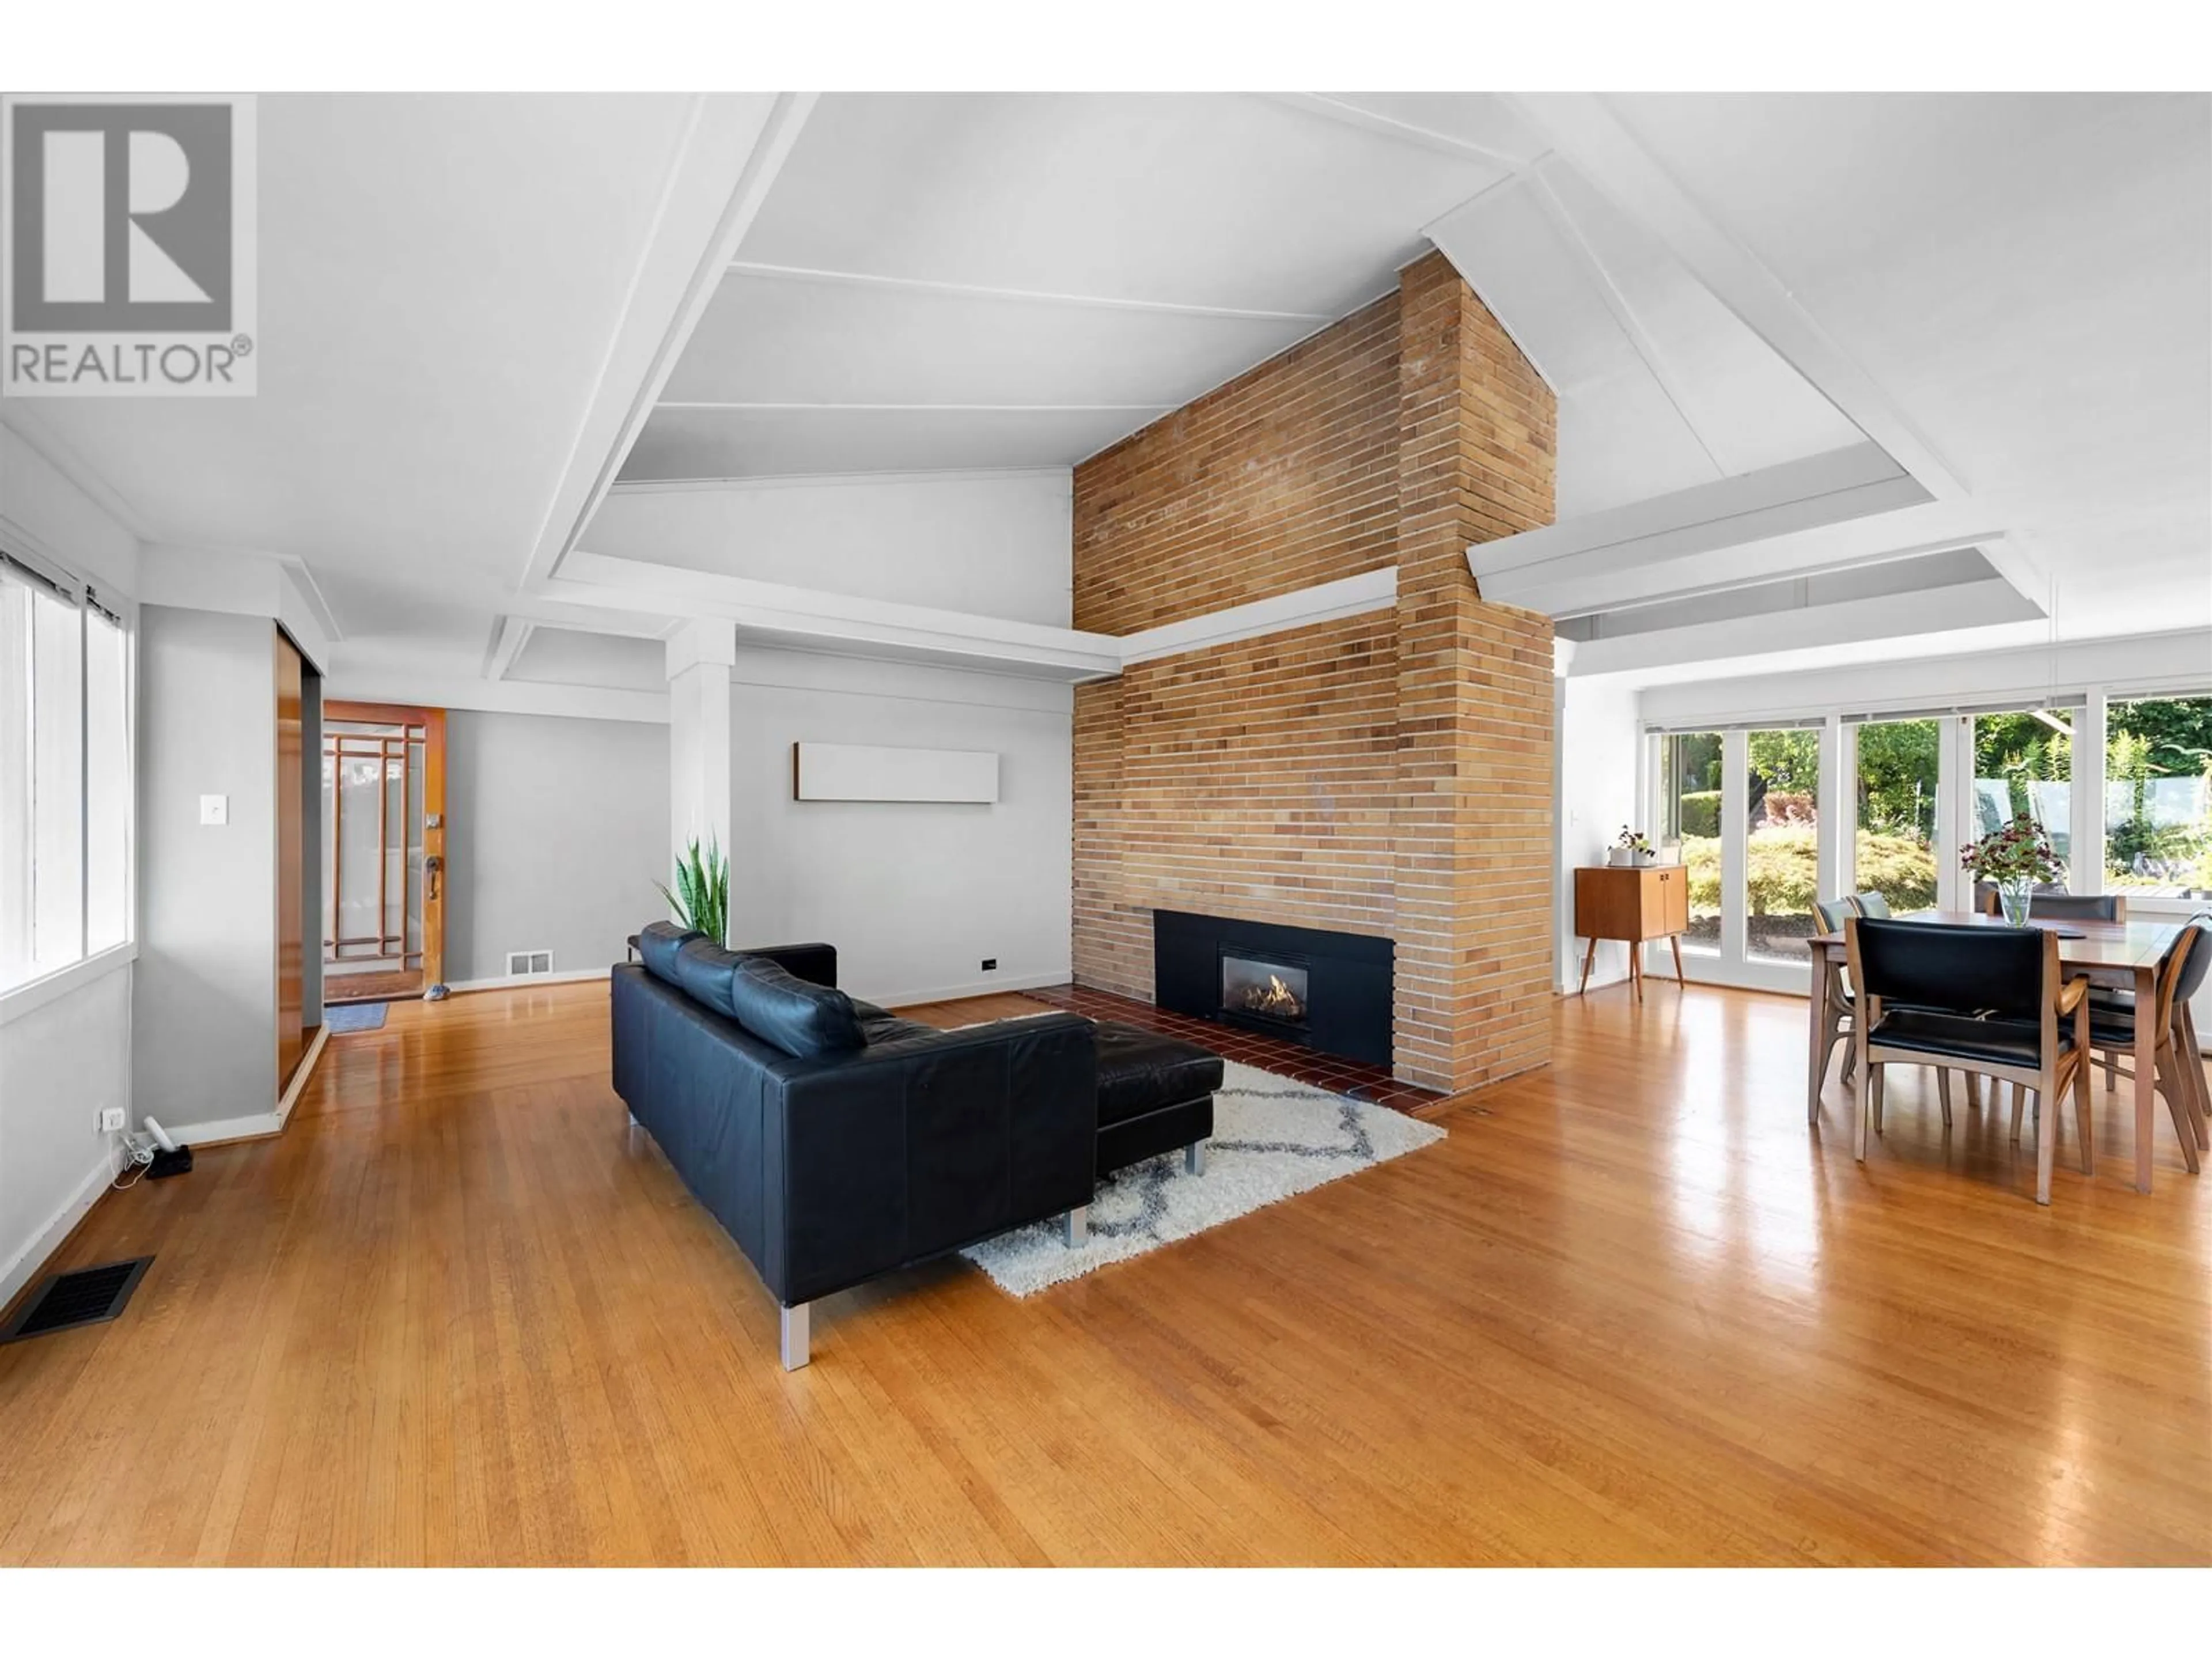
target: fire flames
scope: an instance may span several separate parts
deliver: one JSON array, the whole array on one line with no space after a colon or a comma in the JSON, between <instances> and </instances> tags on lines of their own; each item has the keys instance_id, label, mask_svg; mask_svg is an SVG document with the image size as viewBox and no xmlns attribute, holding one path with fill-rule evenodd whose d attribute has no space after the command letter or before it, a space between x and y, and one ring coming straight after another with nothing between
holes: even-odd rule
<instances>
[{"instance_id":1,"label":"fire flames","mask_svg":"<svg viewBox=\"0 0 2212 1659\"><path fill-rule=\"evenodd\" d=\"M1301 1000L1279 975L1270 972L1265 987L1255 983L1248 985L1242 991L1241 1004L1243 1011L1263 1014L1283 1019L1298 1019L1304 1017L1304 1010Z\"/></svg>"}]
</instances>

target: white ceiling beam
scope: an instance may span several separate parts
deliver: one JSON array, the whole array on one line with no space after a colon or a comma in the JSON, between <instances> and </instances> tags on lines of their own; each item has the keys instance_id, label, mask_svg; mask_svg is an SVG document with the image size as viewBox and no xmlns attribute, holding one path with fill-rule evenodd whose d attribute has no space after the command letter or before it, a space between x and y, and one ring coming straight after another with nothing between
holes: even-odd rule
<instances>
[{"instance_id":1,"label":"white ceiling beam","mask_svg":"<svg viewBox=\"0 0 2212 1659\"><path fill-rule=\"evenodd\" d=\"M840 473L793 473L722 478L617 481L607 493L611 496L717 490L746 492L797 488L915 485L972 483L1018 477L1050 477L1072 485L1072 468L1064 466L982 468Z\"/></svg>"},{"instance_id":2,"label":"white ceiling beam","mask_svg":"<svg viewBox=\"0 0 2212 1659\"><path fill-rule=\"evenodd\" d=\"M1396 602L1396 568L1389 567L1265 599L1254 601L1118 637L1122 666L1390 607Z\"/></svg>"},{"instance_id":3,"label":"white ceiling beam","mask_svg":"<svg viewBox=\"0 0 2212 1659\"><path fill-rule=\"evenodd\" d=\"M658 206L655 219L600 366L597 383L524 572L522 587L529 592L555 575L620 471L738 246L763 206L817 99L815 94L748 94L702 97Z\"/></svg>"},{"instance_id":4,"label":"white ceiling beam","mask_svg":"<svg viewBox=\"0 0 2212 1659\"><path fill-rule=\"evenodd\" d=\"M1590 183L1644 228L1723 302L1937 500L1954 500L1969 494L1964 481L1882 389L1741 240L1711 216L1644 148L1597 94L1551 93L1508 95L1512 109Z\"/></svg>"},{"instance_id":5,"label":"white ceiling beam","mask_svg":"<svg viewBox=\"0 0 2212 1659\"><path fill-rule=\"evenodd\" d=\"M1863 444L1703 484L1468 548L1468 563L1486 598L1566 617L1786 574L1761 544L1774 538L1888 514L1927 503L1929 494L1874 444ZM1834 556L1835 563L1866 562L1898 555L1884 549L1866 549L1860 557ZM1965 544L1946 531L1941 544Z\"/></svg>"},{"instance_id":6,"label":"white ceiling beam","mask_svg":"<svg viewBox=\"0 0 2212 1659\"><path fill-rule=\"evenodd\" d=\"M484 678L495 682L505 679L534 630L534 624L523 618L509 614L500 618L489 647L484 670Z\"/></svg>"},{"instance_id":7,"label":"white ceiling beam","mask_svg":"<svg viewBox=\"0 0 2212 1659\"><path fill-rule=\"evenodd\" d=\"M2021 624L2039 624L2042 617L2005 581L1994 576L1982 580L1723 618L1679 627L1577 641L1569 672L1576 678L1724 660L1763 653L1984 628L2015 629Z\"/></svg>"},{"instance_id":8,"label":"white ceiling beam","mask_svg":"<svg viewBox=\"0 0 2212 1659\"><path fill-rule=\"evenodd\" d=\"M1058 678L1086 678L1119 672L1119 642L1113 636L808 589L594 554L580 549L572 555L551 592L575 602L662 616L719 617L757 634L826 642L848 650L878 647L931 654L1003 672L1042 673Z\"/></svg>"},{"instance_id":9,"label":"white ceiling beam","mask_svg":"<svg viewBox=\"0 0 2212 1659\"><path fill-rule=\"evenodd\" d=\"M1387 115L1338 96L1314 92L1287 91L1256 94L1304 113L1367 133L1461 158L1478 161L1515 173L1541 156L1542 146L1481 141L1445 132ZM1496 125L1510 130L1515 124L1502 111ZM1465 94L1494 100L1495 94ZM1507 137L1527 136L1508 131Z\"/></svg>"},{"instance_id":10,"label":"white ceiling beam","mask_svg":"<svg viewBox=\"0 0 2212 1659\"><path fill-rule=\"evenodd\" d=\"M1096 404L1040 403L1024 404L934 403L778 402L668 400L659 403L655 408L666 410L801 412L814 411L917 413L1024 413L1043 412L1125 413L1163 413L1182 405L1160 402Z\"/></svg>"},{"instance_id":11,"label":"white ceiling beam","mask_svg":"<svg viewBox=\"0 0 2212 1659\"><path fill-rule=\"evenodd\" d=\"M936 294L950 297L1081 308L1107 309L1239 320L1324 325L1336 319L1328 314L1235 307L1115 296L1034 290L733 259L725 268L729 276Z\"/></svg>"}]
</instances>

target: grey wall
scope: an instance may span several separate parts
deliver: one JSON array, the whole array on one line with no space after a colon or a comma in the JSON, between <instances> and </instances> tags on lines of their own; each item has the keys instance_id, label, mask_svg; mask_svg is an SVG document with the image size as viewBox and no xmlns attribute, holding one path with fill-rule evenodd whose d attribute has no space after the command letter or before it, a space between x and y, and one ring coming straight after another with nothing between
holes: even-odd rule
<instances>
[{"instance_id":1,"label":"grey wall","mask_svg":"<svg viewBox=\"0 0 2212 1659\"><path fill-rule=\"evenodd\" d=\"M275 1039L275 691L273 624L270 618L149 605L141 608L138 761L141 951L135 972L132 1023L136 1110L177 1127L221 1122L273 1111L276 1097ZM202 794L228 797L228 823L217 828L198 822Z\"/></svg>"},{"instance_id":2,"label":"grey wall","mask_svg":"<svg viewBox=\"0 0 2212 1659\"><path fill-rule=\"evenodd\" d=\"M671 789L668 729L661 725L453 710L447 715L447 886L446 977L449 983L501 977L509 951L551 950L556 972L601 969L624 959L626 936L666 911L652 884L666 878Z\"/></svg>"},{"instance_id":3,"label":"grey wall","mask_svg":"<svg viewBox=\"0 0 2212 1659\"><path fill-rule=\"evenodd\" d=\"M732 933L739 945L824 939L838 947L840 985L872 1001L909 1002L1066 981L1071 960L1072 690L1064 685L937 668L790 652L742 650L732 697ZM991 805L793 800L791 745L797 741L994 751L1000 756L1001 799Z\"/></svg>"}]
</instances>

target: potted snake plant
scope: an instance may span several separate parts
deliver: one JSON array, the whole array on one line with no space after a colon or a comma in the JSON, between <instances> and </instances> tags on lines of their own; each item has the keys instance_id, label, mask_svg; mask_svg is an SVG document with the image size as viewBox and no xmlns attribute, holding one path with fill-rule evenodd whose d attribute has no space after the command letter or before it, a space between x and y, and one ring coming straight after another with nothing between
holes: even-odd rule
<instances>
[{"instance_id":1,"label":"potted snake plant","mask_svg":"<svg viewBox=\"0 0 2212 1659\"><path fill-rule=\"evenodd\" d=\"M702 934L718 945L726 945L728 919L728 868L726 860L717 844L711 839L703 853L699 841L695 837L675 863L675 890L664 884L655 883L677 919L687 928Z\"/></svg>"}]
</instances>

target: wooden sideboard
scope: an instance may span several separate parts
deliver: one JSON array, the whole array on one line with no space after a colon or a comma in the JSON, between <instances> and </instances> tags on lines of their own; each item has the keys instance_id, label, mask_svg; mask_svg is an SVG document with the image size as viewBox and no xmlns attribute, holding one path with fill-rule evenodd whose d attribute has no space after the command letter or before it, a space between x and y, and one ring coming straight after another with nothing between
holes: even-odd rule
<instances>
[{"instance_id":1,"label":"wooden sideboard","mask_svg":"<svg viewBox=\"0 0 2212 1659\"><path fill-rule=\"evenodd\" d=\"M1682 963L1679 938L1688 927L1687 871L1680 865L1633 867L1578 867L1575 872L1575 934L1589 939L1577 994L1586 993L1598 942L1606 939L1629 943L1630 980L1639 1001L1643 995L1642 944L1665 937L1672 946L1678 984L1682 981Z\"/></svg>"}]
</instances>

